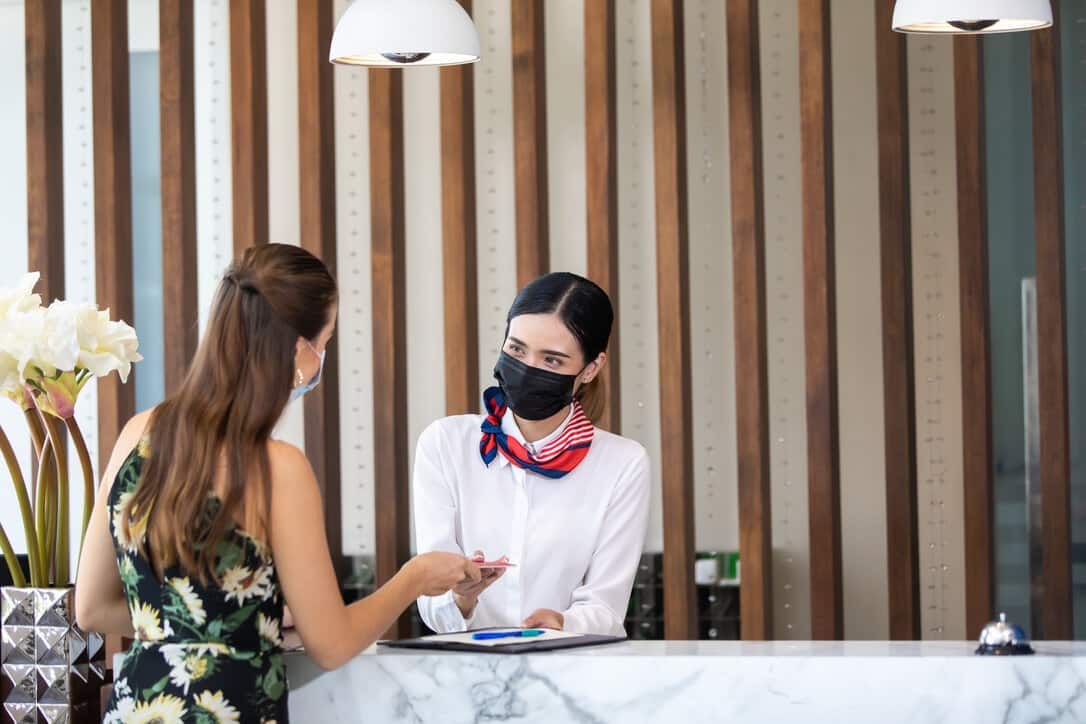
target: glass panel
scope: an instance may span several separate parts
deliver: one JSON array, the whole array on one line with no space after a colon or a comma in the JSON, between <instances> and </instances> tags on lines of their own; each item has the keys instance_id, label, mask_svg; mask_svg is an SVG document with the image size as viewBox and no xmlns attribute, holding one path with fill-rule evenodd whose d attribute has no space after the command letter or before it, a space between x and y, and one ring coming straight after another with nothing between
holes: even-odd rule
<instances>
[{"instance_id":1,"label":"glass panel","mask_svg":"<svg viewBox=\"0 0 1086 724\"><path fill-rule=\"evenodd\" d=\"M1023 334L1023 282L1034 275L1034 215L1029 33L988 36L984 41L985 123L988 196L990 316L993 414L992 419L994 488L995 588L996 608L1032 632L1035 628L1030 618L1030 576L1026 497Z\"/></svg>"},{"instance_id":2,"label":"glass panel","mask_svg":"<svg viewBox=\"0 0 1086 724\"><path fill-rule=\"evenodd\" d=\"M159 52L151 50L140 50L130 54L132 205L133 261L135 316L134 324L140 337L140 350L145 359L134 374L137 410L145 410L161 402L164 396L162 266L159 87Z\"/></svg>"},{"instance_id":3,"label":"glass panel","mask_svg":"<svg viewBox=\"0 0 1086 724\"><path fill-rule=\"evenodd\" d=\"M1074 607L1074 634L1076 639L1086 639L1086 246L1081 241L1086 230L1086 5L1078 0L1064 0L1060 5L1060 33L1062 72L1062 97L1066 238L1066 264L1071 468L1072 584Z\"/></svg>"}]
</instances>

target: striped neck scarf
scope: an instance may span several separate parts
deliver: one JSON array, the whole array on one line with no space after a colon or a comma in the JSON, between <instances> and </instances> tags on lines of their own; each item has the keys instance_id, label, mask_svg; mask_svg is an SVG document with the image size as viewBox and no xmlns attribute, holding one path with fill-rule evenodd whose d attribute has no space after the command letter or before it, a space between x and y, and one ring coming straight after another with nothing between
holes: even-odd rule
<instances>
[{"instance_id":1,"label":"striped neck scarf","mask_svg":"<svg viewBox=\"0 0 1086 724\"><path fill-rule=\"evenodd\" d=\"M499 387L491 387L484 392L484 402L488 413L481 427L480 453L484 464L488 466L495 460L499 451L514 465L553 479L561 478L576 468L588 453L594 434L594 426L585 414L579 402L574 400L572 413L560 435L533 454L519 441L507 435L502 428L502 420L508 409L502 392Z\"/></svg>"}]
</instances>

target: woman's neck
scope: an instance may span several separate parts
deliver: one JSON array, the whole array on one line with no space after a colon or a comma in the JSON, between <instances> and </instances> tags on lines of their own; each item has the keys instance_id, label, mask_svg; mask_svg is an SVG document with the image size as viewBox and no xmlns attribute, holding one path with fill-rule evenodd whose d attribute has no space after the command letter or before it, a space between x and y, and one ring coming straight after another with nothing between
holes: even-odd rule
<instances>
[{"instance_id":1,"label":"woman's neck","mask_svg":"<svg viewBox=\"0 0 1086 724\"><path fill-rule=\"evenodd\" d=\"M569 406L564 406L560 411L548 418L534 421L522 419L514 414L514 419L526 442L534 443L547 437L560 427L569 414Z\"/></svg>"}]
</instances>

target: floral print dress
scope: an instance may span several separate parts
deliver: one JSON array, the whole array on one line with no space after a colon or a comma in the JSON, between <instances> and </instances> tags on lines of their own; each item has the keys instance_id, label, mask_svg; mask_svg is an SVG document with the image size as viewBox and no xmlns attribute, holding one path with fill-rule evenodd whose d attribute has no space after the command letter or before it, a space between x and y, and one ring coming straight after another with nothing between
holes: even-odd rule
<instances>
[{"instance_id":1,"label":"floral print dress","mask_svg":"<svg viewBox=\"0 0 1086 724\"><path fill-rule=\"evenodd\" d=\"M150 562L138 550L144 532L136 522L129 525L134 540L127 539L119 523L124 506L137 487L147 450L145 438L123 463L109 495L110 529L136 637L116 678L103 722L223 724L229 722L287 723L287 684L281 646L282 595L270 553L257 541L234 525L219 546L216 568L221 584L204 586L175 565L165 570L160 582ZM216 496L208 497L209 514L222 504Z\"/></svg>"}]
</instances>

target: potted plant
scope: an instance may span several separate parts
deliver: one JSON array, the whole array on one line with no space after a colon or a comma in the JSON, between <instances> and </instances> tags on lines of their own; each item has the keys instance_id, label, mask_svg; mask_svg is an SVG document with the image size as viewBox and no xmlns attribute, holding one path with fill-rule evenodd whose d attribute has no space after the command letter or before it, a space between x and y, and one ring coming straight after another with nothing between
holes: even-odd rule
<instances>
[{"instance_id":1,"label":"potted plant","mask_svg":"<svg viewBox=\"0 0 1086 724\"><path fill-rule=\"evenodd\" d=\"M115 373L126 383L133 363L141 359L134 329L93 305L59 300L44 308L33 290L40 274L30 273L14 289L0 289L0 394L20 406L32 444L32 465L23 473L7 432L0 425L0 454L9 474L11 490L18 507L25 536L28 565L24 572L6 532L0 522L0 549L14 585L0 590L2 602L2 663L5 713L15 722L98 720L98 692L104 680L104 646L100 635L80 630L74 621L69 521L70 511L69 448L73 448L81 469L83 510L80 539L76 550L80 551L95 498L94 472L84 437L75 418L75 406L81 391L90 380Z\"/></svg>"}]
</instances>

